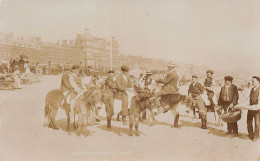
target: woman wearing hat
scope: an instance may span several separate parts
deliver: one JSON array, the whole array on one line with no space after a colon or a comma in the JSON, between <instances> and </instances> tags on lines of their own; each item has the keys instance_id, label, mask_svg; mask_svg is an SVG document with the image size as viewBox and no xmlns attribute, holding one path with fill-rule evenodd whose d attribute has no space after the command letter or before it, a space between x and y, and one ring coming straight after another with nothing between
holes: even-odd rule
<instances>
[{"instance_id":1,"label":"woman wearing hat","mask_svg":"<svg viewBox=\"0 0 260 161\"><path fill-rule=\"evenodd\" d=\"M14 68L14 72L13 75L14 73L15 87L17 89L21 89L20 75L21 73L18 65L17 64Z\"/></svg>"},{"instance_id":2,"label":"woman wearing hat","mask_svg":"<svg viewBox=\"0 0 260 161\"><path fill-rule=\"evenodd\" d=\"M260 110L248 110L247 117L247 126L248 132L250 139L252 139L255 143L259 137L260 123ZM250 93L250 99L249 101L250 105L256 106L260 106L259 99L260 101L260 93L259 95L260 89L260 78L258 76L254 76L253 78L252 76L252 83L253 87ZM255 128L253 132L253 129L253 118L255 121Z\"/></svg>"}]
</instances>

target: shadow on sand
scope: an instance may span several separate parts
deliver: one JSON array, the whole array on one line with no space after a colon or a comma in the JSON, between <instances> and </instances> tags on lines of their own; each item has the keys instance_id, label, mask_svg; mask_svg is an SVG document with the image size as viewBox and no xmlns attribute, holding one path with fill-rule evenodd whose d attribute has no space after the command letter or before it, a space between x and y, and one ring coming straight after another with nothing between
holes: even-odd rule
<instances>
[{"instance_id":1,"label":"shadow on sand","mask_svg":"<svg viewBox=\"0 0 260 161\"><path fill-rule=\"evenodd\" d=\"M128 135L129 131L129 128L124 128L113 126L112 127L112 131L110 131L118 135L119 136L123 136L123 134L126 135ZM99 126L95 126L98 128L103 129L101 130L107 131L107 129L106 125L103 125ZM146 137L146 134L144 133L139 131L140 135L145 135Z\"/></svg>"},{"instance_id":2,"label":"shadow on sand","mask_svg":"<svg viewBox=\"0 0 260 161\"><path fill-rule=\"evenodd\" d=\"M236 136L229 135L226 135L227 131L225 131L212 127L213 126L217 127L216 126L215 124L209 122L208 125L207 129L205 130L208 130L208 134L210 134L221 137L226 137L231 138ZM199 128L201 127L201 123L199 122L192 122L188 121L180 120L181 124L181 127L194 127ZM249 139L247 135L248 134L243 133L239 133L237 137L241 139Z\"/></svg>"},{"instance_id":3,"label":"shadow on sand","mask_svg":"<svg viewBox=\"0 0 260 161\"><path fill-rule=\"evenodd\" d=\"M78 136L82 136L81 135L86 137L89 136L93 135L96 132L94 131L90 131L88 128L88 126L92 126L99 125L99 123L95 122L91 125L85 126L87 127L79 128L77 129L73 128L73 124L71 121L70 125L70 129L67 128L67 120L65 119L58 119L60 120L56 120L56 125L57 125L59 129L56 130L60 130L64 131L70 135L73 133L74 133ZM45 123L44 126L44 127L48 127Z\"/></svg>"}]
</instances>

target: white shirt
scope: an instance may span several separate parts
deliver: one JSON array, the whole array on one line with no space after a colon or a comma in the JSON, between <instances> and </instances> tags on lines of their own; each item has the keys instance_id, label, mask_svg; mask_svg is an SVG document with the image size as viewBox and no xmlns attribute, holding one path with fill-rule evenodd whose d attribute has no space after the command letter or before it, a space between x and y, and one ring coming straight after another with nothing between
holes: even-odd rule
<instances>
[{"instance_id":1,"label":"white shirt","mask_svg":"<svg viewBox=\"0 0 260 161\"><path fill-rule=\"evenodd\" d=\"M128 81L127 76L122 73L123 79L127 82Z\"/></svg>"}]
</instances>

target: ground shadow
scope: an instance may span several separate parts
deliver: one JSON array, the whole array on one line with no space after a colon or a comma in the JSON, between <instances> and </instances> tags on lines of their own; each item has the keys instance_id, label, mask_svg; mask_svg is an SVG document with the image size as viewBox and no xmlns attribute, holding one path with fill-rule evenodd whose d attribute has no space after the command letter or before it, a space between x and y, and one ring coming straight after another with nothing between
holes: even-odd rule
<instances>
[{"instance_id":1,"label":"ground shadow","mask_svg":"<svg viewBox=\"0 0 260 161\"><path fill-rule=\"evenodd\" d=\"M230 138L234 137L234 136L230 135L226 135L227 131L221 130L213 127L209 124L206 130L208 130L208 134L210 134L221 137L226 137ZM192 122L188 121L180 120L181 124L181 127L194 127L199 128L201 127L201 123L199 122ZM241 139L249 139L247 135L248 134L243 133L239 133L238 136L236 136L237 137Z\"/></svg>"},{"instance_id":2,"label":"ground shadow","mask_svg":"<svg viewBox=\"0 0 260 161\"><path fill-rule=\"evenodd\" d=\"M129 128L124 128L113 126L112 126L111 130L112 128L111 132L117 134L119 136L123 136L123 134L126 135L128 135L129 131ZM108 131L107 128L107 126L106 125L102 125L101 126L97 126L95 127L102 129L100 130ZM140 135L147 135L144 133L139 131Z\"/></svg>"},{"instance_id":3,"label":"ground shadow","mask_svg":"<svg viewBox=\"0 0 260 161\"><path fill-rule=\"evenodd\" d=\"M73 133L77 135L77 136L81 136L81 135L86 137L94 134L95 133L94 131L90 131L88 128L88 126L82 128L78 128L78 129L73 128L73 124L71 121L70 126L70 127L68 130L67 125L67 119L58 119L60 120L56 120L56 124L59 129L57 130L61 130L67 133L69 134L67 135L71 135ZM91 126L99 125L99 123L98 122L94 122ZM45 127L49 127L45 124L44 125Z\"/></svg>"}]
</instances>

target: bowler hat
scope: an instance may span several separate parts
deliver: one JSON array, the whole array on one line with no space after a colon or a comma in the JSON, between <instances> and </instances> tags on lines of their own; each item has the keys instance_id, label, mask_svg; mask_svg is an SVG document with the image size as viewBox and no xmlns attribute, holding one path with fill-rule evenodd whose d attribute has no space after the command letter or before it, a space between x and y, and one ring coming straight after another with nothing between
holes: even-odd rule
<instances>
[{"instance_id":1,"label":"bowler hat","mask_svg":"<svg viewBox=\"0 0 260 161\"><path fill-rule=\"evenodd\" d=\"M125 72L129 71L129 67L125 65L122 65L121 67L121 71L125 71Z\"/></svg>"},{"instance_id":2,"label":"bowler hat","mask_svg":"<svg viewBox=\"0 0 260 161\"><path fill-rule=\"evenodd\" d=\"M146 75L152 75L152 72L150 71L146 71Z\"/></svg>"},{"instance_id":3,"label":"bowler hat","mask_svg":"<svg viewBox=\"0 0 260 161\"><path fill-rule=\"evenodd\" d=\"M167 66L176 67L176 63L172 61L170 61Z\"/></svg>"},{"instance_id":4,"label":"bowler hat","mask_svg":"<svg viewBox=\"0 0 260 161\"><path fill-rule=\"evenodd\" d=\"M256 76L251 77L257 79L260 84L260 77Z\"/></svg>"},{"instance_id":5,"label":"bowler hat","mask_svg":"<svg viewBox=\"0 0 260 161\"><path fill-rule=\"evenodd\" d=\"M81 68L78 66L80 65L73 65L71 69L73 70Z\"/></svg>"},{"instance_id":6,"label":"bowler hat","mask_svg":"<svg viewBox=\"0 0 260 161\"><path fill-rule=\"evenodd\" d=\"M224 79L226 81L233 81L233 77L231 76L225 76Z\"/></svg>"},{"instance_id":7,"label":"bowler hat","mask_svg":"<svg viewBox=\"0 0 260 161\"><path fill-rule=\"evenodd\" d=\"M210 73L213 74L214 73L213 70L207 70L206 73Z\"/></svg>"}]
</instances>

